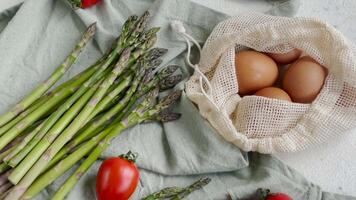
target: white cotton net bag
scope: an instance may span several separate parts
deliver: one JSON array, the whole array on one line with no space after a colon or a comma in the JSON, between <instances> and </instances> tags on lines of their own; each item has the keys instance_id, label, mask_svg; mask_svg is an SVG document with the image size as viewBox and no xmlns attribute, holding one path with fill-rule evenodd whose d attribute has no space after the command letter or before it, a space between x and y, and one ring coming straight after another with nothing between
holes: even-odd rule
<instances>
[{"instance_id":1,"label":"white cotton net bag","mask_svg":"<svg viewBox=\"0 0 356 200\"><path fill-rule=\"evenodd\" d=\"M245 151L257 151L263 153L288 152L299 151L313 145L319 145L332 137L337 136L356 126L356 50L352 43L345 38L342 34L329 25L318 20L307 18L291 18L271 16L253 13L233 17L218 24L207 40L202 50L200 61L197 67L207 77L208 82L201 78L201 74L196 72L186 84L186 92L188 97L197 105L202 116L206 118L222 137ZM302 104L255 96L246 96L242 98L238 95L238 86L235 71L235 53L247 47L261 52L286 53L295 48L301 49L304 53L310 56L328 69L328 74L323 87L317 98L310 104Z\"/></svg>"}]
</instances>

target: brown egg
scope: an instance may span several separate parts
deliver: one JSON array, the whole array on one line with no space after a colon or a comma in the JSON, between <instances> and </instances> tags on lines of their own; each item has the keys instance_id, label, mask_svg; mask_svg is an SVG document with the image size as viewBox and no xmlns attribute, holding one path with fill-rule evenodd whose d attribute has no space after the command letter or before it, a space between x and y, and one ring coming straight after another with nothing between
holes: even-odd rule
<instances>
[{"instance_id":1,"label":"brown egg","mask_svg":"<svg viewBox=\"0 0 356 200\"><path fill-rule=\"evenodd\" d=\"M309 57L303 57L299 59L289 67L285 74L283 78L283 88L290 96L294 102L303 103L310 103L316 98L320 91L324 83L325 78L327 73L323 66L319 64L313 59Z\"/></svg>"},{"instance_id":2,"label":"brown egg","mask_svg":"<svg viewBox=\"0 0 356 200\"><path fill-rule=\"evenodd\" d=\"M254 93L256 91L266 87L272 86L276 80L278 76L278 68L275 62L271 58L264 54L259 52L248 50L250 51L242 51L236 54L235 59L236 74L237 76L239 88L239 94L243 95L248 94Z\"/></svg>"},{"instance_id":3,"label":"brown egg","mask_svg":"<svg viewBox=\"0 0 356 200\"><path fill-rule=\"evenodd\" d=\"M256 96L260 96L270 98L284 100L291 102L292 101L289 95L283 90L279 88L273 87L268 87L260 90L255 93Z\"/></svg>"},{"instance_id":4,"label":"brown egg","mask_svg":"<svg viewBox=\"0 0 356 200\"><path fill-rule=\"evenodd\" d=\"M289 52L284 54L274 53L268 53L269 56L276 62L280 64L288 64L293 62L299 58L302 52L301 50L295 49Z\"/></svg>"}]
</instances>

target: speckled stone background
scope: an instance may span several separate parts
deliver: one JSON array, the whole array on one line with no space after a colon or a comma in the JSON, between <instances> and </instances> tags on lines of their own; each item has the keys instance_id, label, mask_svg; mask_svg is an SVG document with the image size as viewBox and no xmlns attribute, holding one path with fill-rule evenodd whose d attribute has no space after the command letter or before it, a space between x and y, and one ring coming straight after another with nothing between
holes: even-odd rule
<instances>
[{"instance_id":1,"label":"speckled stone background","mask_svg":"<svg viewBox=\"0 0 356 200\"><path fill-rule=\"evenodd\" d=\"M278 157L297 170L314 183L319 185L325 190L338 193L356 196L356 129L347 133L342 137L336 138L320 147L293 154L279 154ZM326 21L335 27L347 36L352 41L356 43L356 0L301 0L299 10L296 16L316 17ZM249 3L246 7L242 8L239 6L239 2L247 0L192 0L208 7L233 15L241 11L270 9L271 5L258 0L248 0ZM0 11L15 5L24 0L0 0Z\"/></svg>"}]
</instances>

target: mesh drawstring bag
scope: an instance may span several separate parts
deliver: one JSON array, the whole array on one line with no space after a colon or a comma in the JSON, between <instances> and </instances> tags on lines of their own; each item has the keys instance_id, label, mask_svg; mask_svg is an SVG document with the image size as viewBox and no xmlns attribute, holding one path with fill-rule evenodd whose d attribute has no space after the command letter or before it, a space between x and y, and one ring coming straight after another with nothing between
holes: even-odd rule
<instances>
[{"instance_id":1,"label":"mesh drawstring bag","mask_svg":"<svg viewBox=\"0 0 356 200\"><path fill-rule=\"evenodd\" d=\"M342 134L356 125L356 51L354 46L339 32L329 25L318 20L307 18L290 18L264 15L262 14L250 13L233 17L220 23L216 26L203 47L199 64L196 68L196 73L186 82L186 94L197 105L202 116L206 118L222 137L245 151L257 151L263 153L288 152L299 151L313 145L319 145L328 139ZM328 75L321 91L316 99L310 104L302 104L255 96L246 96L242 98L238 95L238 87L237 80L238 76L235 72L235 53L247 48L250 48L261 52L286 53L295 48L301 49L304 53L310 56L328 69Z\"/></svg>"}]
</instances>

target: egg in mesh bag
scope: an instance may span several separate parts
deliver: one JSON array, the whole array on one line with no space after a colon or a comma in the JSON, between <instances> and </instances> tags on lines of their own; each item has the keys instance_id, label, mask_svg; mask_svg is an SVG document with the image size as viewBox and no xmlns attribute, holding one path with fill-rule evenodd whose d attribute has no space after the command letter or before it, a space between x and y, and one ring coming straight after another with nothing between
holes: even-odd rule
<instances>
[{"instance_id":1,"label":"egg in mesh bag","mask_svg":"<svg viewBox=\"0 0 356 200\"><path fill-rule=\"evenodd\" d=\"M209 87L204 83L202 88L200 84L200 73L194 73L186 84L186 94L197 105L202 116L206 118L219 134L228 141L246 151L257 151L263 153L288 152L300 151L310 146L319 145L332 137L343 134L348 130L356 126L356 54L355 47L339 32L327 24L316 19L306 18L288 18L251 13L236 16L220 23L216 26L203 47L199 64L199 69L207 78L209 82ZM249 96L239 97L238 84L235 68L235 53L248 48L261 52L278 53L286 53L296 48L301 50L329 70L322 89L316 99L310 104L295 103L286 101L255 96ZM209 89L209 94L202 90Z\"/></svg>"}]
</instances>

